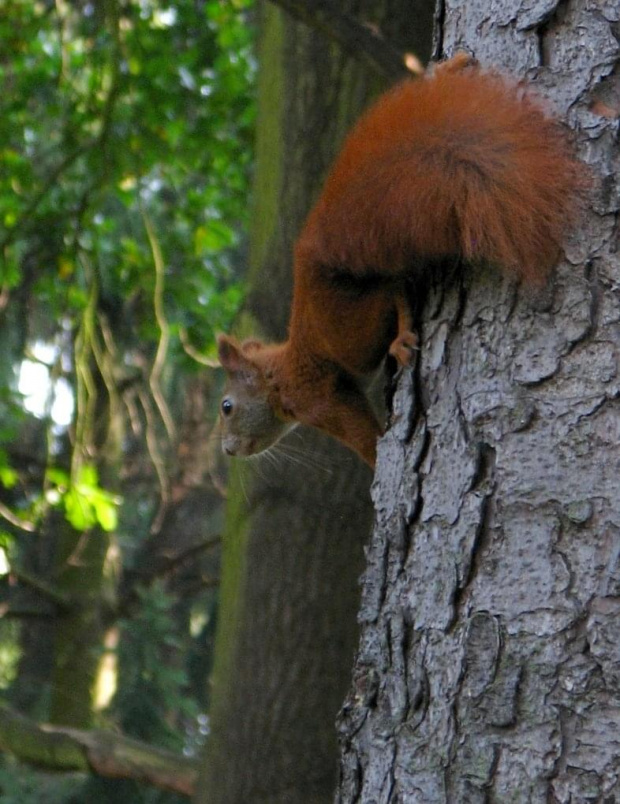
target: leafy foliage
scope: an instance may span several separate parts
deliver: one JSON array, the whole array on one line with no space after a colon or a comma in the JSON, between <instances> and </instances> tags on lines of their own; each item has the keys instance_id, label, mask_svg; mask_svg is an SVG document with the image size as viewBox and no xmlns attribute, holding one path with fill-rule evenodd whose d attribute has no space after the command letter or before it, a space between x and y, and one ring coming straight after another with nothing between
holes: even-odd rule
<instances>
[{"instance_id":1,"label":"leafy foliage","mask_svg":"<svg viewBox=\"0 0 620 804\"><path fill-rule=\"evenodd\" d=\"M184 695L188 685L188 678L184 666L171 664L169 658L172 653L179 657L182 646L180 639L174 632L174 618L172 610L176 602L158 582L150 588L141 590L139 613L134 617L121 623L125 638L120 641L119 659L123 684L116 697L114 705L125 733L143 739L149 739L165 747L180 749L183 743L182 731L178 725L185 720L194 719L198 713L195 704ZM162 715L173 712L175 719L173 725Z\"/></svg>"},{"instance_id":2,"label":"leafy foliage","mask_svg":"<svg viewBox=\"0 0 620 804\"><path fill-rule=\"evenodd\" d=\"M29 592L42 594L71 575L74 595L83 536L112 535L112 544L145 543L160 503L170 498L183 390L197 369L186 350L213 351L214 332L227 327L242 299L241 281L254 122L254 62L251 0L220 0L213 2L142 0L4 0L0 17L0 342L0 518L3 556L26 570L0 579L3 594L26 577ZM175 616L175 592L164 583L139 590L121 627L119 687L112 713L131 733L165 744L183 746L172 711L194 721L198 713L182 663L174 656L188 643L183 616ZM53 564L60 537L53 529L62 516L75 532L65 542L68 571ZM43 371L33 393L44 402L33 415L25 382L27 364ZM11 657L20 655L18 628L1 639ZM70 402L67 428L54 413L63 392ZM2 684L22 683L11 659ZM123 564L111 569L108 557L100 573L123 575ZM83 605L95 604L95 588L84 591Z\"/></svg>"},{"instance_id":3,"label":"leafy foliage","mask_svg":"<svg viewBox=\"0 0 620 804\"><path fill-rule=\"evenodd\" d=\"M6 0L0 22L0 217L0 306L28 311L14 323L22 332L17 345L40 340L57 345L58 352L49 375L68 374L72 385L80 383L80 363L84 372L103 369L104 352L113 353L115 378L103 377L108 385L147 371L165 328L167 356L191 364L181 348L180 332L201 349L212 348L214 332L226 326L242 299L238 273L240 240L247 218L247 196L254 111L252 29L247 20L249 0L196 4L187 0L170 5L151 0L74 4ZM81 475L61 484L68 520L81 531L97 522L109 530L116 526L112 498L84 492L97 487ZM15 348L12 363L0 375L3 444L16 437L23 420L13 370L22 355ZM78 404L77 451L92 452L88 437L94 426L93 410ZM15 485L18 477L4 449L0 453L0 481L6 489Z\"/></svg>"},{"instance_id":4,"label":"leafy foliage","mask_svg":"<svg viewBox=\"0 0 620 804\"><path fill-rule=\"evenodd\" d=\"M251 30L239 15L248 2L194 4L187 1L167 8L155 2L85 4L80 12L63 2L55 15L45 4L11 0L3 6L0 34L6 59L0 64L2 166L0 170L0 212L4 226L1 274L4 287L16 288L32 273L38 299L52 316L75 318L87 305L89 279L83 265L84 256L94 265L103 298L119 313L123 300L133 299L131 323L144 336L158 337L150 315L141 315L140 301L153 289L153 261L143 222L143 208L155 222L167 261L166 312L174 325L192 325L202 341L229 317L239 299L239 288L229 282L233 274L232 250L245 220L253 104L247 75L252 73Z\"/></svg>"},{"instance_id":5,"label":"leafy foliage","mask_svg":"<svg viewBox=\"0 0 620 804\"><path fill-rule=\"evenodd\" d=\"M72 793L81 780L77 774L70 774L59 776L18 765L8 757L0 757L0 801L4 804L63 804L69 800Z\"/></svg>"},{"instance_id":6,"label":"leafy foliage","mask_svg":"<svg viewBox=\"0 0 620 804\"><path fill-rule=\"evenodd\" d=\"M46 496L52 502L62 503L69 523L78 531L85 531L90 530L98 524L104 531L114 531L118 523L117 508L121 500L100 487L96 467L89 465L81 465L73 482L68 474L58 469L50 469L47 473L47 478L49 485Z\"/></svg>"}]
</instances>

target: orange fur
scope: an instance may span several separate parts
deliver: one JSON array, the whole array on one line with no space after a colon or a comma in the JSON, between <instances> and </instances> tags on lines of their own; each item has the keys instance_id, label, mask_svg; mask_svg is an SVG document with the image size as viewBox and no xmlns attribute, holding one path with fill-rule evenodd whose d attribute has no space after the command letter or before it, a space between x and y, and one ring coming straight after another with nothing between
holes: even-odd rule
<instances>
[{"instance_id":1,"label":"orange fur","mask_svg":"<svg viewBox=\"0 0 620 804\"><path fill-rule=\"evenodd\" d=\"M455 255L492 262L528 281L543 280L555 263L566 228L575 212L575 190L582 174L581 166L575 161L557 122L545 116L538 104L524 96L520 88L497 75L469 70L458 72L441 71L431 79L403 82L384 95L355 126L329 175L322 194L299 239L309 243L315 260L325 265L341 265L354 272L372 269L401 274L414 254L420 258Z\"/></svg>"},{"instance_id":2,"label":"orange fur","mask_svg":"<svg viewBox=\"0 0 620 804\"><path fill-rule=\"evenodd\" d=\"M427 263L450 256L491 263L526 283L543 283L557 260L567 228L575 219L580 196L585 184L583 167L574 157L560 126L518 87L500 76L470 68L470 61L460 56L437 68L433 77L401 83L379 99L352 129L295 247L295 285L288 342L275 348L262 349L253 342L245 347L225 338L220 342L246 360L246 377L253 372L266 383L271 406L282 421L295 420L318 427L346 443L372 465L379 427L354 378L375 368L389 349L403 365L415 341L404 308L404 281Z\"/></svg>"}]
</instances>

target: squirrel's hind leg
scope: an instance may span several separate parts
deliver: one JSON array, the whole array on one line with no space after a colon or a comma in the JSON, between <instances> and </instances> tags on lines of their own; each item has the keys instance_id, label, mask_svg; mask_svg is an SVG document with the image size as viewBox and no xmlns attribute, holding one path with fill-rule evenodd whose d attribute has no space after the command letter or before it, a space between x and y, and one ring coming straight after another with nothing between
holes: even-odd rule
<instances>
[{"instance_id":1,"label":"squirrel's hind leg","mask_svg":"<svg viewBox=\"0 0 620 804\"><path fill-rule=\"evenodd\" d=\"M412 316L409 304L403 293L399 293L396 298L397 322L398 334L391 344L388 351L396 360L399 365L403 367L410 365L413 356L413 352L419 348L418 345L419 340L417 334L413 330Z\"/></svg>"}]
</instances>

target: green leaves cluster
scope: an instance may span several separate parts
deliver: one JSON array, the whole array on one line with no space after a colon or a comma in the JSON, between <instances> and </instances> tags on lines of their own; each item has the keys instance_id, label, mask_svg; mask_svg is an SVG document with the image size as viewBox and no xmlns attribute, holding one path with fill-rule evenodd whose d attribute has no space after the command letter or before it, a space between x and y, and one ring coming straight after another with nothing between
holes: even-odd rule
<instances>
[{"instance_id":1,"label":"green leaves cluster","mask_svg":"<svg viewBox=\"0 0 620 804\"><path fill-rule=\"evenodd\" d=\"M167 265L166 311L173 326L190 327L199 346L210 340L213 328L224 326L240 300L235 268L236 251L247 216L247 194L254 112L252 30L248 20L248 0L203 3L179 2L172 5L151 0L73 4L7 0L3 5L0 26L0 220L0 285L11 289L30 279L35 283L37 296L49 313L73 320L86 305L88 280L82 267L85 255L95 267L104 296L118 313L132 300L130 323L143 337L155 337L146 302L153 285L152 257L145 234L140 207L144 207L155 224Z\"/></svg>"},{"instance_id":2,"label":"green leaves cluster","mask_svg":"<svg viewBox=\"0 0 620 804\"><path fill-rule=\"evenodd\" d=\"M195 365L182 348L181 336L199 350L213 349L214 333L227 327L241 300L240 270L247 217L254 114L254 62L251 0L218 0L214 2L129 0L75 3L64 0L4 0L0 17L0 338L5 339L11 326L22 329L0 358L0 443L15 435L23 424L14 376L25 343L55 343L60 351L56 370L76 387L75 373L103 372L107 394L152 363L162 335L162 316L154 313L155 295L159 293L166 329L168 360L189 369ZM96 523L109 530L116 525L116 503L97 483L83 477L58 483L68 519L79 530ZM80 434L92 427L96 401L81 404L78 398L78 416L91 416L77 428L76 450L89 448ZM0 483L8 489L18 478L6 455L0 452ZM147 234L148 219L164 263L158 279L153 239ZM3 329L3 310L13 316Z\"/></svg>"},{"instance_id":3,"label":"green leaves cluster","mask_svg":"<svg viewBox=\"0 0 620 804\"><path fill-rule=\"evenodd\" d=\"M121 502L120 497L111 494L100 487L96 468L91 465L81 466L73 483L68 473L56 468L49 468L46 474L48 486L45 499L53 505L62 506L68 521L77 531L87 531L98 525L105 531L114 531L118 523L118 508Z\"/></svg>"},{"instance_id":4,"label":"green leaves cluster","mask_svg":"<svg viewBox=\"0 0 620 804\"><path fill-rule=\"evenodd\" d=\"M84 608L111 601L129 551L103 549L114 541L101 532L113 532L123 546L145 540L174 471L174 435L187 375L197 366L185 351L213 349L215 332L227 328L240 303L255 112L252 0L83 0L1 0L0 5L0 413L0 546L11 563L12 578L4 578L4 591L23 586L35 603L54 609L44 590L79 596ZM120 721L133 733L178 745L167 717L172 711L194 718L198 709L189 700L187 671L175 656L187 626L163 584L130 599L139 621L123 623L117 708ZM40 389L47 411L40 419L28 412L18 389L19 369L25 359L43 364L42 352L50 387ZM62 429L51 417L54 388L71 389L75 413L71 427ZM20 637L0 635L0 645L17 645ZM69 618L56 620L55 645Z\"/></svg>"},{"instance_id":5,"label":"green leaves cluster","mask_svg":"<svg viewBox=\"0 0 620 804\"><path fill-rule=\"evenodd\" d=\"M213 349L215 332L227 328L240 303L255 112L252 0L83 0L1 0L0 5L0 455L0 546L12 569L0 581L7 606L32 605L54 613L57 600L69 599L88 623L102 624L101 609L121 616L112 604L133 544L146 543L162 499L169 503L183 390L197 365L188 353ZM179 649L190 642L186 615L179 613L176 592L162 583L127 596L119 653L121 672L113 717L131 733L172 746L182 745L183 716L193 720L198 711L190 696L191 683ZM101 636L94 626L83 645L73 645L74 610L55 619L54 646L71 645L71 668L61 652L49 658L48 678L36 678L36 695L49 683L49 706L70 693L76 709L91 707L92 672ZM9 668L0 682L10 690L30 683L23 673L13 673L17 657L38 650L24 628L0 635L0 660ZM30 414L18 389L19 371L25 360L38 364L50 383L40 390L45 414ZM70 428L59 427L51 415L55 392L59 388L69 388L75 414ZM5 796L11 785L0 780Z\"/></svg>"}]
</instances>

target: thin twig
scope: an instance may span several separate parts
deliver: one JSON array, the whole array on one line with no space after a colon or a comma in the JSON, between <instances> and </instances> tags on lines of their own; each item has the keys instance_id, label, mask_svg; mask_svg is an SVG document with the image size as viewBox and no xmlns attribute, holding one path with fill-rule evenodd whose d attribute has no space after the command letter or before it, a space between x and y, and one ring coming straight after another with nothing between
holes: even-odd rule
<instances>
[{"instance_id":1,"label":"thin twig","mask_svg":"<svg viewBox=\"0 0 620 804\"><path fill-rule=\"evenodd\" d=\"M167 576L185 562L216 546L221 543L221 536L218 535L205 540L169 557L164 557L162 563L145 572L136 570L127 581L124 589L115 607L109 612L110 620L115 620L122 616L126 616L133 602L137 599L136 590L137 586L146 587L159 578ZM219 579L214 581L213 585L218 585Z\"/></svg>"},{"instance_id":2,"label":"thin twig","mask_svg":"<svg viewBox=\"0 0 620 804\"><path fill-rule=\"evenodd\" d=\"M137 396L142 406L145 415L146 423L145 434L147 449L159 481L161 499L158 511L150 529L151 533L159 532L169 502L171 498L170 487L170 481L167 474L164 459L161 453L156 435L156 426L150 398L146 392L141 390Z\"/></svg>"},{"instance_id":3,"label":"thin twig","mask_svg":"<svg viewBox=\"0 0 620 804\"><path fill-rule=\"evenodd\" d=\"M71 598L55 587L37 576L22 569L12 566L10 570L10 575L17 579L20 583L31 588L60 607L65 610L71 608Z\"/></svg>"},{"instance_id":4,"label":"thin twig","mask_svg":"<svg viewBox=\"0 0 620 804\"><path fill-rule=\"evenodd\" d=\"M187 332L184 328L181 328L179 332L179 336L182 347L188 356L197 362L211 368L217 368L221 365L218 360L209 358L199 352L190 342Z\"/></svg>"},{"instance_id":5,"label":"thin twig","mask_svg":"<svg viewBox=\"0 0 620 804\"><path fill-rule=\"evenodd\" d=\"M146 577L147 583L155 578L163 576L171 573L179 566L191 558L194 558L204 552L221 543L221 536L218 535L205 540L171 556L163 556L163 561L161 565L150 572L143 575L139 576L143 583Z\"/></svg>"},{"instance_id":6,"label":"thin twig","mask_svg":"<svg viewBox=\"0 0 620 804\"><path fill-rule=\"evenodd\" d=\"M7 506L0 502L0 516L6 520L15 527L24 531L32 533L36 531L36 524L30 521L21 519L12 512Z\"/></svg>"},{"instance_id":7,"label":"thin twig","mask_svg":"<svg viewBox=\"0 0 620 804\"><path fill-rule=\"evenodd\" d=\"M141 212L153 258L155 270L155 287L153 297L153 307L155 316L160 332L160 336L155 357L149 379L149 383L154 400L159 411L170 441L175 441L176 431L175 425L160 387L161 376L165 362L170 338L169 324L165 316L164 303L163 304L164 292L165 266L160 246L153 226L149 216L145 209L141 208Z\"/></svg>"}]
</instances>

